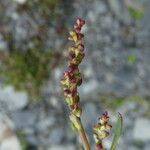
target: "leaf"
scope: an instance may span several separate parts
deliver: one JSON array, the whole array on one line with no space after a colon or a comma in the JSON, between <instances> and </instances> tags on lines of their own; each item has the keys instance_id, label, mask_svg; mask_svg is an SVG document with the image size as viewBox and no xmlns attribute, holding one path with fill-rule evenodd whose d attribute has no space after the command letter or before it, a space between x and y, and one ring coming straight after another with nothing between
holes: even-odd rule
<instances>
[{"instance_id":1,"label":"leaf","mask_svg":"<svg viewBox=\"0 0 150 150\"><path fill-rule=\"evenodd\" d=\"M123 121L123 119L120 113L118 113L118 119L115 125L114 126L114 134L111 146L110 150L115 150L116 148L116 146L120 137L122 133Z\"/></svg>"}]
</instances>

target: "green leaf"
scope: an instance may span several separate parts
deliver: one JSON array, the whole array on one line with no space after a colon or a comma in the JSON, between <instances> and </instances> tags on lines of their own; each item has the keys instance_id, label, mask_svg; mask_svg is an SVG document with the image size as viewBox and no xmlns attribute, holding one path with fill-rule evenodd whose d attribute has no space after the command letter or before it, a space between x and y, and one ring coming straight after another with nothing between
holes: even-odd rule
<instances>
[{"instance_id":1,"label":"green leaf","mask_svg":"<svg viewBox=\"0 0 150 150\"><path fill-rule=\"evenodd\" d=\"M123 121L123 119L120 113L118 113L118 119L115 125L114 126L114 134L111 146L110 150L115 150L119 139L122 133Z\"/></svg>"}]
</instances>

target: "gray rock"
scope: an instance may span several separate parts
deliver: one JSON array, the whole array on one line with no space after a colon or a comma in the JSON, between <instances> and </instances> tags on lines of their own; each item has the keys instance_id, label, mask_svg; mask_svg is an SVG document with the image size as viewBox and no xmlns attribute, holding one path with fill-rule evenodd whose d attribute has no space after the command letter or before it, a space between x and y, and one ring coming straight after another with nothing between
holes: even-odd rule
<instances>
[{"instance_id":1,"label":"gray rock","mask_svg":"<svg viewBox=\"0 0 150 150\"><path fill-rule=\"evenodd\" d=\"M0 114L0 150L21 150L21 146L19 141L13 130L14 130L14 125L12 121L5 115Z\"/></svg>"},{"instance_id":2,"label":"gray rock","mask_svg":"<svg viewBox=\"0 0 150 150\"><path fill-rule=\"evenodd\" d=\"M7 44L3 39L2 35L0 33L0 51L8 50L7 49Z\"/></svg>"},{"instance_id":3,"label":"gray rock","mask_svg":"<svg viewBox=\"0 0 150 150\"><path fill-rule=\"evenodd\" d=\"M27 111L19 111L13 112L11 113L11 117L14 123L16 128L26 128L34 126L36 121L36 114L33 112L29 110L25 110Z\"/></svg>"},{"instance_id":4,"label":"gray rock","mask_svg":"<svg viewBox=\"0 0 150 150\"><path fill-rule=\"evenodd\" d=\"M96 79L92 79L90 80L83 84L85 85L80 88L82 92L81 93L85 95L90 94L96 91L97 91L97 90L99 86L99 84Z\"/></svg>"},{"instance_id":5,"label":"gray rock","mask_svg":"<svg viewBox=\"0 0 150 150\"><path fill-rule=\"evenodd\" d=\"M93 141L93 137L91 133L93 132L92 130L92 126L96 123L97 119L99 116L101 112L97 110L97 108L95 104L91 103L88 103L84 105L82 111L83 109L82 117L81 115L82 121L83 123L86 131L91 142L92 145Z\"/></svg>"},{"instance_id":6,"label":"gray rock","mask_svg":"<svg viewBox=\"0 0 150 150\"><path fill-rule=\"evenodd\" d=\"M0 146L0 150L22 150L21 146L18 139L16 138L18 137L13 137L15 136L11 137L7 139L6 139L2 142Z\"/></svg>"},{"instance_id":7,"label":"gray rock","mask_svg":"<svg viewBox=\"0 0 150 150\"><path fill-rule=\"evenodd\" d=\"M140 150L140 149L134 146L130 146L129 145L128 150ZM122 150L121 147L120 150ZM123 149L125 150L127 148Z\"/></svg>"},{"instance_id":8,"label":"gray rock","mask_svg":"<svg viewBox=\"0 0 150 150\"><path fill-rule=\"evenodd\" d=\"M43 132L43 133L48 132L46 130L55 125L56 121L56 117L54 116L48 116L50 117L45 117L45 119L42 119L37 123L36 128L37 130Z\"/></svg>"},{"instance_id":9,"label":"gray rock","mask_svg":"<svg viewBox=\"0 0 150 150\"><path fill-rule=\"evenodd\" d=\"M72 145L52 145L54 146L50 146L52 147L47 150L75 150L74 146Z\"/></svg>"},{"instance_id":10,"label":"gray rock","mask_svg":"<svg viewBox=\"0 0 150 150\"><path fill-rule=\"evenodd\" d=\"M88 67L82 69L85 71L83 71L84 77L85 78L90 78L94 76L94 72L92 66L91 67L89 63Z\"/></svg>"},{"instance_id":11,"label":"gray rock","mask_svg":"<svg viewBox=\"0 0 150 150\"><path fill-rule=\"evenodd\" d=\"M135 141L136 140L143 141L143 142L150 141L150 133L149 135L150 131L150 120L146 118L138 118L135 122L133 133L133 137Z\"/></svg>"},{"instance_id":12,"label":"gray rock","mask_svg":"<svg viewBox=\"0 0 150 150\"><path fill-rule=\"evenodd\" d=\"M20 4L23 4L27 1L25 0L13 0L16 2Z\"/></svg>"},{"instance_id":13,"label":"gray rock","mask_svg":"<svg viewBox=\"0 0 150 150\"><path fill-rule=\"evenodd\" d=\"M99 115L100 112L98 112L96 107L95 104L91 103L88 103L84 105L83 108L82 119L85 124L86 127L88 127L95 123L96 120Z\"/></svg>"},{"instance_id":14,"label":"gray rock","mask_svg":"<svg viewBox=\"0 0 150 150\"><path fill-rule=\"evenodd\" d=\"M108 0L109 4L110 7L113 13L115 13L115 14L120 20L125 22L128 23L132 20L131 19L130 17L127 9L124 1L116 0Z\"/></svg>"},{"instance_id":15,"label":"gray rock","mask_svg":"<svg viewBox=\"0 0 150 150\"><path fill-rule=\"evenodd\" d=\"M95 1L93 5L93 8L96 12L95 16L96 15L98 15L103 14L107 12L107 6L105 2L101 1Z\"/></svg>"},{"instance_id":16,"label":"gray rock","mask_svg":"<svg viewBox=\"0 0 150 150\"><path fill-rule=\"evenodd\" d=\"M150 148L150 143L148 143L144 146L144 150L149 150Z\"/></svg>"},{"instance_id":17,"label":"gray rock","mask_svg":"<svg viewBox=\"0 0 150 150\"><path fill-rule=\"evenodd\" d=\"M59 127L58 128L54 128L50 131L49 140L51 144L60 144L62 141L65 135L65 132L63 128Z\"/></svg>"},{"instance_id":18,"label":"gray rock","mask_svg":"<svg viewBox=\"0 0 150 150\"><path fill-rule=\"evenodd\" d=\"M16 90L12 87L14 86L7 86L3 88L1 86L0 89L0 104L3 104L1 105L0 106L0 110L5 111L12 111L23 108L28 104L28 97L26 92L22 92L14 91ZM6 108L1 108L4 106Z\"/></svg>"}]
</instances>

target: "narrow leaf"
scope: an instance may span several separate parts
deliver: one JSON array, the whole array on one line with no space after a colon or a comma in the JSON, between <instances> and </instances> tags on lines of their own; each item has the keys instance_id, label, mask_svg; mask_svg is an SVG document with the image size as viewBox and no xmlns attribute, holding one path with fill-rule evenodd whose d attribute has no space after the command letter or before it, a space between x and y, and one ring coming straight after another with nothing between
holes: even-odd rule
<instances>
[{"instance_id":1,"label":"narrow leaf","mask_svg":"<svg viewBox=\"0 0 150 150\"><path fill-rule=\"evenodd\" d=\"M122 133L123 121L123 119L120 113L118 113L118 119L115 125L114 126L114 134L111 146L110 150L115 150L119 139Z\"/></svg>"}]
</instances>

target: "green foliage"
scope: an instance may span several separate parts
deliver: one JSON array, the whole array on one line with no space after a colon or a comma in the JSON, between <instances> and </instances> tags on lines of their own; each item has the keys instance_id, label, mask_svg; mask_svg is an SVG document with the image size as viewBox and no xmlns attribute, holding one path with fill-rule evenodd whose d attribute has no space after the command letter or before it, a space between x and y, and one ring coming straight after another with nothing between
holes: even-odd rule
<instances>
[{"instance_id":1,"label":"green foliage","mask_svg":"<svg viewBox=\"0 0 150 150\"><path fill-rule=\"evenodd\" d=\"M35 1L27 0L26 3L23 4L18 7L18 10L28 10L30 11L36 9L36 12L41 13L39 14L46 16L44 15L49 16L55 15L53 14L55 13L54 10L59 4L60 4L61 0L37 0Z\"/></svg>"},{"instance_id":2,"label":"green foliage","mask_svg":"<svg viewBox=\"0 0 150 150\"><path fill-rule=\"evenodd\" d=\"M15 50L10 52L5 59L4 63L3 74L1 74L7 84L12 84L16 89L20 90L24 90L28 91L29 94L34 97L35 96L39 96L40 92L40 89L44 81L45 81L48 79L50 72L50 64L52 56L51 52L49 51L41 51L37 49L32 48L23 52Z\"/></svg>"},{"instance_id":3,"label":"green foliage","mask_svg":"<svg viewBox=\"0 0 150 150\"><path fill-rule=\"evenodd\" d=\"M100 101L102 102L100 103L104 105L104 107L107 107L113 110L115 110L124 103L126 97L117 97L110 95L103 95L103 98L102 96Z\"/></svg>"},{"instance_id":4,"label":"green foliage","mask_svg":"<svg viewBox=\"0 0 150 150\"><path fill-rule=\"evenodd\" d=\"M130 6L129 8L128 6L128 10L131 16L132 17L136 19L141 19L142 18L144 14L143 9L138 8Z\"/></svg>"},{"instance_id":5,"label":"green foliage","mask_svg":"<svg viewBox=\"0 0 150 150\"><path fill-rule=\"evenodd\" d=\"M123 97L120 97L116 98L112 100L109 101L109 106L113 109L115 110L116 109L124 103L124 99L126 98Z\"/></svg>"},{"instance_id":6,"label":"green foliage","mask_svg":"<svg viewBox=\"0 0 150 150\"><path fill-rule=\"evenodd\" d=\"M21 130L20 129L17 133L19 140L20 141L22 150L28 150L28 144L25 138L25 135L23 131Z\"/></svg>"},{"instance_id":7,"label":"green foliage","mask_svg":"<svg viewBox=\"0 0 150 150\"><path fill-rule=\"evenodd\" d=\"M129 65L130 64L134 64L136 61L136 56L133 54L129 54L127 57Z\"/></svg>"},{"instance_id":8,"label":"green foliage","mask_svg":"<svg viewBox=\"0 0 150 150\"><path fill-rule=\"evenodd\" d=\"M118 115L118 119L115 125L113 125L114 130L114 134L111 146L110 150L115 150L118 143L118 141L122 133L123 121L123 119L120 113Z\"/></svg>"},{"instance_id":9,"label":"green foliage","mask_svg":"<svg viewBox=\"0 0 150 150\"><path fill-rule=\"evenodd\" d=\"M43 0L45 1L41 0L38 0L38 3L41 4L42 7L47 9L49 6L49 9L52 8L56 7L60 2L60 0Z\"/></svg>"}]
</instances>

